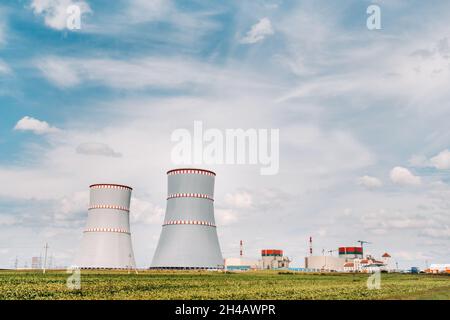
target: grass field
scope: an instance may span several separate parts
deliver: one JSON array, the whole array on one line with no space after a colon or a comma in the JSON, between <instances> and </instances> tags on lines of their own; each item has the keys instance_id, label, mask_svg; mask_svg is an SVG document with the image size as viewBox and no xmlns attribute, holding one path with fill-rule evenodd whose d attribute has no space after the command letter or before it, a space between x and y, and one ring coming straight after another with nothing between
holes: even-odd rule
<instances>
[{"instance_id":1,"label":"grass field","mask_svg":"<svg viewBox=\"0 0 450 320\"><path fill-rule=\"evenodd\" d=\"M81 290L71 290L65 285L69 275L62 271L51 271L44 275L38 272L24 271L0 271L0 299L191 299L441 299L450 300L450 276L442 275L381 274L381 290L367 290L366 282L369 274L321 274L287 273L271 271L236 273L201 272L194 271L188 272L145 271L138 274L127 274L127 272L95 271L81 271Z\"/></svg>"}]
</instances>

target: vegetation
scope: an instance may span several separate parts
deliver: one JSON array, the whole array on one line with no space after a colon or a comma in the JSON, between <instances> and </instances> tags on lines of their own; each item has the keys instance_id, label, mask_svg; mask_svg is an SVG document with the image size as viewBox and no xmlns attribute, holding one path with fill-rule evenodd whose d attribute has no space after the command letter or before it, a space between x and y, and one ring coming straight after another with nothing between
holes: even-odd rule
<instances>
[{"instance_id":1,"label":"vegetation","mask_svg":"<svg viewBox=\"0 0 450 320\"><path fill-rule=\"evenodd\" d=\"M142 271L137 274L129 274L125 271L82 271L81 273L81 290L70 290L65 283L70 275L63 271L50 271L45 274L31 271L0 271L0 299L166 299L445 299L450 300L450 279L449 275L401 274L381 274L381 289L368 290L366 284L369 274L310 274L306 273L266 271L234 273L187 271Z\"/></svg>"}]
</instances>

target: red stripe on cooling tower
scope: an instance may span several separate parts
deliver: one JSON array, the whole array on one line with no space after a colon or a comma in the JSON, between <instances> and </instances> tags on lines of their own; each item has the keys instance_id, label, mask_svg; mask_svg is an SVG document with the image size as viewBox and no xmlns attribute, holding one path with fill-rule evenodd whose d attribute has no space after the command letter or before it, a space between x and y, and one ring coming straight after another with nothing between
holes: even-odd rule
<instances>
[{"instance_id":1,"label":"red stripe on cooling tower","mask_svg":"<svg viewBox=\"0 0 450 320\"><path fill-rule=\"evenodd\" d=\"M214 201L214 199L205 194L191 193L177 193L175 194L169 194L167 200L174 198L180 198L187 197L200 198L207 199L213 201Z\"/></svg>"},{"instance_id":2,"label":"red stripe on cooling tower","mask_svg":"<svg viewBox=\"0 0 450 320\"><path fill-rule=\"evenodd\" d=\"M130 234L130 232L124 229L114 228L89 228L91 229L87 229L83 232L108 232L121 233Z\"/></svg>"},{"instance_id":3,"label":"red stripe on cooling tower","mask_svg":"<svg viewBox=\"0 0 450 320\"><path fill-rule=\"evenodd\" d=\"M97 209L112 209L124 211L128 212L130 211L129 208L124 207L120 206L108 205L93 205L89 207L88 210Z\"/></svg>"},{"instance_id":4,"label":"red stripe on cooling tower","mask_svg":"<svg viewBox=\"0 0 450 320\"><path fill-rule=\"evenodd\" d=\"M209 222L205 221L187 220L168 220L170 221L165 221L163 224L163 226L170 225L201 225L205 226L216 227L215 225Z\"/></svg>"},{"instance_id":5,"label":"red stripe on cooling tower","mask_svg":"<svg viewBox=\"0 0 450 320\"><path fill-rule=\"evenodd\" d=\"M134 190L130 187L125 185L115 184L94 184L89 186L91 187L89 188L98 189L119 189Z\"/></svg>"},{"instance_id":6,"label":"red stripe on cooling tower","mask_svg":"<svg viewBox=\"0 0 450 320\"><path fill-rule=\"evenodd\" d=\"M196 174L212 176L216 176L216 174L212 171L203 169L185 168L179 168L181 169L176 169L170 170L166 173L169 175L182 174Z\"/></svg>"}]
</instances>

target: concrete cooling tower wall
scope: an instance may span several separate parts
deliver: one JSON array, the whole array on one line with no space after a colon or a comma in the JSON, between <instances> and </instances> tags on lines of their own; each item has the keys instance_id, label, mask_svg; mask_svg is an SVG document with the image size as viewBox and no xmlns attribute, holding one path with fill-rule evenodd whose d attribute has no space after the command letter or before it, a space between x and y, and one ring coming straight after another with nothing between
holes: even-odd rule
<instances>
[{"instance_id":1,"label":"concrete cooling tower wall","mask_svg":"<svg viewBox=\"0 0 450 320\"><path fill-rule=\"evenodd\" d=\"M75 260L75 265L81 268L101 268L122 269L135 268L135 261L132 247L129 218L130 208L130 201L132 188L123 185L107 184L95 184L90 186L90 203L87 221L82 240L81 246L78 254Z\"/></svg>"},{"instance_id":2,"label":"concrete cooling tower wall","mask_svg":"<svg viewBox=\"0 0 450 320\"><path fill-rule=\"evenodd\" d=\"M152 262L151 268L198 269L222 269L224 263L219 244L214 216L214 188L215 172L199 169L176 169L167 172L168 176L168 192L166 213L159 241Z\"/></svg>"}]
</instances>

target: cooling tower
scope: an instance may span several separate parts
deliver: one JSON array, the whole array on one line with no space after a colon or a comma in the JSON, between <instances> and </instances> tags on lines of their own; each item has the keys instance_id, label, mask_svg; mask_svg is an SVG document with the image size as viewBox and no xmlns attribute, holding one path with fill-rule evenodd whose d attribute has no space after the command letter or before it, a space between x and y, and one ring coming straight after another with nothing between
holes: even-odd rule
<instances>
[{"instance_id":1,"label":"cooling tower","mask_svg":"<svg viewBox=\"0 0 450 320\"><path fill-rule=\"evenodd\" d=\"M221 252L215 224L213 200L215 172L199 169L176 169L167 172L168 176L168 192L166 213L159 241L153 259L151 268L190 269L214 269L223 268L224 261Z\"/></svg>"},{"instance_id":2,"label":"cooling tower","mask_svg":"<svg viewBox=\"0 0 450 320\"><path fill-rule=\"evenodd\" d=\"M105 268L122 269L135 268L135 263L130 233L129 212L131 194L132 188L127 186L112 184L95 184L90 186L90 202L87 221L83 236L80 250L74 264L81 268Z\"/></svg>"}]
</instances>

